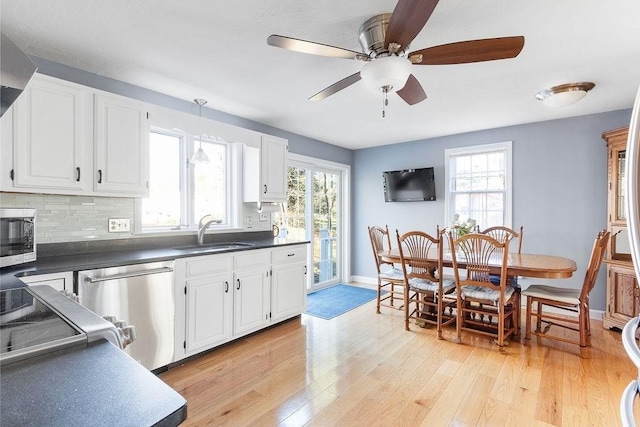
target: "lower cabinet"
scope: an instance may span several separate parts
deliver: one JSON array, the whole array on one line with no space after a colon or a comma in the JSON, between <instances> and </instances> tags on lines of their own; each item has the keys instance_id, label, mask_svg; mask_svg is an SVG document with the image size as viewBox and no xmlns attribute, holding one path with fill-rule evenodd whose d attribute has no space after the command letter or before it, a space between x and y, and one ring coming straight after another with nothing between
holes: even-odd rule
<instances>
[{"instance_id":1,"label":"lower cabinet","mask_svg":"<svg viewBox=\"0 0 640 427\"><path fill-rule=\"evenodd\" d=\"M603 327L623 329L627 322L640 314L640 298L638 284L633 266L620 263L607 262L607 284L606 309L603 318Z\"/></svg>"},{"instance_id":2,"label":"lower cabinet","mask_svg":"<svg viewBox=\"0 0 640 427\"><path fill-rule=\"evenodd\" d=\"M176 331L175 362L266 327L272 324L302 314L306 305L306 262L307 244L289 246L285 249L260 249L227 254L207 255L175 260Z\"/></svg>"}]
</instances>

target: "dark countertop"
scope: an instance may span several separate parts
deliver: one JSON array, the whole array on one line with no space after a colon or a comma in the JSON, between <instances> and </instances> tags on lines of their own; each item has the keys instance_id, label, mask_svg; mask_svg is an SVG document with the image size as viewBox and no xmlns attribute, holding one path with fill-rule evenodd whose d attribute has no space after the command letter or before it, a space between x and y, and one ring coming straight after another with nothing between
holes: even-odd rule
<instances>
[{"instance_id":1,"label":"dark countertop","mask_svg":"<svg viewBox=\"0 0 640 427\"><path fill-rule=\"evenodd\" d=\"M185 399L153 374L122 351L105 340L101 340L84 347L76 347L1 366L2 386L0 390L0 425L5 426L153 426L176 426L187 418L187 403Z\"/></svg>"},{"instance_id":2,"label":"dark countertop","mask_svg":"<svg viewBox=\"0 0 640 427\"><path fill-rule=\"evenodd\" d=\"M38 246L38 257L36 261L0 269L0 289L5 289L25 286L24 282L20 281L18 277L25 276L63 272L88 270L118 266L170 260L181 258L259 249L307 243L309 241L295 241L275 238L269 233L246 233L226 234L223 239L217 238L215 243L232 242L244 242L253 245L223 250L213 250L209 252L193 252L176 249L194 244L192 235L185 239L171 240L166 238L130 239L123 241L108 241L95 242L91 245L85 243L53 244Z\"/></svg>"}]
</instances>

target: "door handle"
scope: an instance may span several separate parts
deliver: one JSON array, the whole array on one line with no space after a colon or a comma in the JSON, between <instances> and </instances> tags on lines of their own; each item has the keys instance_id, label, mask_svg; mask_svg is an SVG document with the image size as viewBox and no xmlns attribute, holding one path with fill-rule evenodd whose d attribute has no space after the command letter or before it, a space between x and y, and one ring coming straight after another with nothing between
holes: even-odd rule
<instances>
[{"instance_id":1,"label":"door handle","mask_svg":"<svg viewBox=\"0 0 640 427\"><path fill-rule=\"evenodd\" d=\"M235 289L240 290L240 281L241 280L237 279L237 288Z\"/></svg>"},{"instance_id":2,"label":"door handle","mask_svg":"<svg viewBox=\"0 0 640 427\"><path fill-rule=\"evenodd\" d=\"M168 267L163 267L159 268L145 270L141 270L128 273L122 273L110 275L99 277L86 277L85 280L90 283L95 283L126 278L143 276L148 275L164 273L172 272L174 268Z\"/></svg>"},{"instance_id":3,"label":"door handle","mask_svg":"<svg viewBox=\"0 0 640 427\"><path fill-rule=\"evenodd\" d=\"M80 167L76 167L77 176L76 181L79 182L80 182L81 176L81 171Z\"/></svg>"},{"instance_id":4,"label":"door handle","mask_svg":"<svg viewBox=\"0 0 640 427\"><path fill-rule=\"evenodd\" d=\"M98 171L98 183L102 183L102 171L100 168Z\"/></svg>"},{"instance_id":5,"label":"door handle","mask_svg":"<svg viewBox=\"0 0 640 427\"><path fill-rule=\"evenodd\" d=\"M229 289L229 285L228 281L225 281L225 293L228 293Z\"/></svg>"},{"instance_id":6,"label":"door handle","mask_svg":"<svg viewBox=\"0 0 640 427\"><path fill-rule=\"evenodd\" d=\"M267 186L265 183L264 188L264 194L268 193L267 192Z\"/></svg>"}]
</instances>

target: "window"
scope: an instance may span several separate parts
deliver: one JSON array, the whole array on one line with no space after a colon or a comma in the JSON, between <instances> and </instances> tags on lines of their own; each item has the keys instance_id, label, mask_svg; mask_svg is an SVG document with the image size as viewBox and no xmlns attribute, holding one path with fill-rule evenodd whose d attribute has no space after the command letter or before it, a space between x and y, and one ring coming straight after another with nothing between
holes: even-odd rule
<instances>
[{"instance_id":1,"label":"window","mask_svg":"<svg viewBox=\"0 0 640 427\"><path fill-rule=\"evenodd\" d=\"M512 189L511 176L511 142L500 143L452 149L445 150L445 180L446 184L445 201L445 215L447 223L451 222L456 212L462 218L474 218L481 229L499 225L511 227L511 193Z\"/></svg>"},{"instance_id":2,"label":"window","mask_svg":"<svg viewBox=\"0 0 640 427\"><path fill-rule=\"evenodd\" d=\"M182 132L155 129L150 132L150 186L149 197L142 199L140 205L142 231L163 231L197 227L199 218L209 214L222 221L218 227L230 227L229 166L229 146L225 143L202 140ZM200 144L210 160L208 164L192 164L187 161Z\"/></svg>"}]
</instances>

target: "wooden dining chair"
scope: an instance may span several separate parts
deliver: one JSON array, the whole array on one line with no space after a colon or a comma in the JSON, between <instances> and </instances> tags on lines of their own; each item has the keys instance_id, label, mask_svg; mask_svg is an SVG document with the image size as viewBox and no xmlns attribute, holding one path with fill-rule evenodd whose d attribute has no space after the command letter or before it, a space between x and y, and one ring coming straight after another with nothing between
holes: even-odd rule
<instances>
[{"instance_id":1,"label":"wooden dining chair","mask_svg":"<svg viewBox=\"0 0 640 427\"><path fill-rule=\"evenodd\" d=\"M508 227L502 226L494 226L478 232L488 235L501 242L509 241L510 246L513 250L513 239L518 239L517 253L521 253L523 231L523 227L521 226L518 232Z\"/></svg>"},{"instance_id":2,"label":"wooden dining chair","mask_svg":"<svg viewBox=\"0 0 640 427\"><path fill-rule=\"evenodd\" d=\"M461 343L461 332L464 330L492 337L502 351L512 335L516 334L517 329L517 302L516 293L513 287L507 284L507 271L508 249L509 242L500 242L489 236L478 233L471 233L454 240L449 234L454 275L456 284L457 308L457 342ZM494 284L490 279L491 266L500 265L500 284Z\"/></svg>"},{"instance_id":3,"label":"wooden dining chair","mask_svg":"<svg viewBox=\"0 0 640 427\"><path fill-rule=\"evenodd\" d=\"M603 229L598 234L594 242L589 262L581 289L540 285L532 285L522 291L522 295L526 296L526 325L525 340L531 340L531 334L538 336L579 345L582 358L588 358L587 348L591 343L591 339L589 311L589 295L595 284L611 233ZM563 329L578 332L578 338L572 338L564 334L550 333L552 325ZM531 323L534 316L536 320L536 329L531 332ZM558 315L559 311L573 314L566 316Z\"/></svg>"},{"instance_id":4,"label":"wooden dining chair","mask_svg":"<svg viewBox=\"0 0 640 427\"><path fill-rule=\"evenodd\" d=\"M377 226L369 226L368 230L372 248L377 271L377 289L376 314L380 314L380 307L383 306L399 310L404 308L405 293L404 276L402 269L397 267L392 263L385 262L380 255L382 251L391 249L391 241L388 227L386 224L384 228Z\"/></svg>"},{"instance_id":5,"label":"wooden dining chair","mask_svg":"<svg viewBox=\"0 0 640 427\"><path fill-rule=\"evenodd\" d=\"M397 241L405 283L405 329L409 330L410 319L415 319L416 323L426 323L435 325L437 329L438 339L442 339L442 327L454 323L456 319L453 309L456 302L453 298L445 299L445 295L451 294L455 289L455 280L451 277L444 277L443 272L443 245L444 231L437 230L437 238L420 231L411 231L402 235L396 230ZM437 252L437 260L429 259L429 251Z\"/></svg>"}]
</instances>

